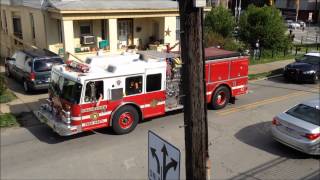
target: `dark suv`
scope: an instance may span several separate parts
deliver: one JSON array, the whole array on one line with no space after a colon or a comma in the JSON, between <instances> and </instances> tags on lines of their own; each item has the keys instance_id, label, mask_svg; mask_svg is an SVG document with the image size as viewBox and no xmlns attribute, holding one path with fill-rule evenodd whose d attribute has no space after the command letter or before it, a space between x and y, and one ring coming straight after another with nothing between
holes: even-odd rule
<instances>
[{"instance_id":1,"label":"dark suv","mask_svg":"<svg viewBox=\"0 0 320 180\"><path fill-rule=\"evenodd\" d=\"M51 69L53 65L59 64L63 64L63 61L60 56L50 51L45 49L41 50L41 49L35 50L26 50L16 51L11 58L6 58L5 63L5 68L7 77L13 77L22 82L25 92L29 92L35 90L48 89L51 73Z\"/></svg>"}]
</instances>

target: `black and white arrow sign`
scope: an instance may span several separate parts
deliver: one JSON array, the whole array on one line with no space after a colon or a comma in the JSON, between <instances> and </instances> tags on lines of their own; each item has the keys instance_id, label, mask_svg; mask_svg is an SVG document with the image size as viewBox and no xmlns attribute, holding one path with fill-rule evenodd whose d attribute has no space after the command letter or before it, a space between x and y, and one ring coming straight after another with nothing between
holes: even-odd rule
<instances>
[{"instance_id":1,"label":"black and white arrow sign","mask_svg":"<svg viewBox=\"0 0 320 180\"><path fill-rule=\"evenodd\" d=\"M178 149L154 133L150 131L149 130L148 137L148 172L149 180L169 180L180 179L180 153L179 149Z\"/></svg>"}]
</instances>

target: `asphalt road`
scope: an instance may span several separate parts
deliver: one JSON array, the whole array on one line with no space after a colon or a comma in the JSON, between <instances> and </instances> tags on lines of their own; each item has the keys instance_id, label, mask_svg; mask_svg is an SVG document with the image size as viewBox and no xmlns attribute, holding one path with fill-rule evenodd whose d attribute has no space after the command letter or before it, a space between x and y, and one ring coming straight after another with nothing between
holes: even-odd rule
<instances>
[{"instance_id":1,"label":"asphalt road","mask_svg":"<svg viewBox=\"0 0 320 180\"><path fill-rule=\"evenodd\" d=\"M148 130L152 130L162 137L176 146L181 150L181 179L185 178L183 113L175 112L162 117L153 119L139 124L135 131L127 135L118 136L113 134L110 129L103 129L70 137L60 137L54 133L47 127L38 123L34 123L22 128L1 129L1 179L147 179L147 160ZM274 115L301 101L314 98L319 98L319 85L309 84L296 84L286 83L280 78L250 82L250 93L238 98L235 105L230 105L225 109L217 111L209 110L208 115L209 145L210 157L212 164L211 179L320 179L320 168L319 157L306 155L283 145L271 139L269 130L271 121ZM26 121L36 121L30 116L25 116ZM21 94L21 96L32 97L30 96ZM42 96L42 94L33 96L33 97Z\"/></svg>"}]
</instances>

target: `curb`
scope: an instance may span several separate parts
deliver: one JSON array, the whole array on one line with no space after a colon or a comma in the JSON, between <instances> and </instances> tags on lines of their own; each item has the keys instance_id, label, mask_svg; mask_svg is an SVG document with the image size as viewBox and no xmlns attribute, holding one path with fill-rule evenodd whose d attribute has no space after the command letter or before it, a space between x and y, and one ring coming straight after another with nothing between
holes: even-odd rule
<instances>
[{"instance_id":1,"label":"curb","mask_svg":"<svg viewBox=\"0 0 320 180\"><path fill-rule=\"evenodd\" d=\"M254 82L264 80L270 79L278 77L281 77L283 75L281 74L278 74L274 75L267 77L260 78L252 80L249 80L249 82Z\"/></svg>"}]
</instances>

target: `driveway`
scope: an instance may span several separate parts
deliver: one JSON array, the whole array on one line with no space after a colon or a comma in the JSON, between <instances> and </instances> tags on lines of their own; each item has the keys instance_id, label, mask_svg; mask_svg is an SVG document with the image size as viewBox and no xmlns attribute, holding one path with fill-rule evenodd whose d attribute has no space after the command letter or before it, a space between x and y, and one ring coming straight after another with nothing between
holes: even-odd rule
<instances>
[{"instance_id":1,"label":"driveway","mask_svg":"<svg viewBox=\"0 0 320 180\"><path fill-rule=\"evenodd\" d=\"M1 104L1 109L0 111L3 113L7 113L20 114L26 112L30 112L30 111L38 109L40 104L48 97L47 91L40 91L34 92L30 94L27 94L24 92L22 83L19 83L18 80L11 78L6 78L8 88L14 92L17 97L17 99L9 103L3 104ZM4 66L0 66L0 72L3 73L5 72Z\"/></svg>"}]
</instances>

